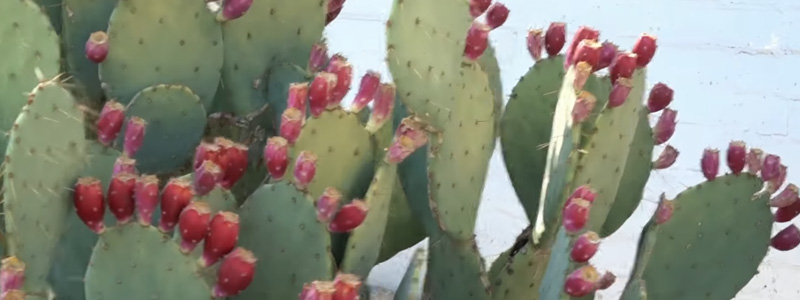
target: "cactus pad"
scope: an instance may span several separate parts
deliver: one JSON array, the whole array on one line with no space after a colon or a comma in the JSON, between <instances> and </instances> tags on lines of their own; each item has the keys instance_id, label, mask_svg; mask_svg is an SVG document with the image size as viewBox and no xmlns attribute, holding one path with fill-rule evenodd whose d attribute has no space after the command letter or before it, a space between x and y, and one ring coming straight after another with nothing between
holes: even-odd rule
<instances>
[{"instance_id":1,"label":"cactus pad","mask_svg":"<svg viewBox=\"0 0 800 300\"><path fill-rule=\"evenodd\" d=\"M81 84L88 97L94 102L98 103L102 99L103 93L98 75L98 65L87 58L85 52L86 43L92 33L98 31L106 31L110 17L118 1L112 0L64 0L63 5L59 5L59 9L63 8L64 27L62 33L66 50L65 55L70 74L74 76Z\"/></svg>"},{"instance_id":2,"label":"cactus pad","mask_svg":"<svg viewBox=\"0 0 800 300\"><path fill-rule=\"evenodd\" d=\"M240 217L240 245L252 251L258 259L256 270L277 270L275 271L255 272L254 284L233 299L249 300L254 299L292 299L298 296L304 283L316 280L330 280L333 275L334 266L332 256L329 251L330 247L330 236L325 225L317 221L314 200L296 188L292 183L285 181L262 186L242 205L238 212Z\"/></svg>"},{"instance_id":3,"label":"cactus pad","mask_svg":"<svg viewBox=\"0 0 800 300\"><path fill-rule=\"evenodd\" d=\"M414 300L423 299L424 285L427 269L427 250L424 248L417 248L414 252L410 263L394 297L395 300Z\"/></svg>"},{"instance_id":4,"label":"cactus pad","mask_svg":"<svg viewBox=\"0 0 800 300\"><path fill-rule=\"evenodd\" d=\"M379 256L377 262L381 263L393 257L398 253L415 245L427 237L421 223L417 219L413 214L409 205L408 200L402 188L399 178L396 178L395 185L392 189L393 194L389 208L389 214Z\"/></svg>"},{"instance_id":5,"label":"cactus pad","mask_svg":"<svg viewBox=\"0 0 800 300\"><path fill-rule=\"evenodd\" d=\"M494 47L489 42L489 46L479 58L477 62L481 67L482 70L486 73L492 93L494 97L494 107L493 114L495 121L495 134L497 137L500 133L500 124L503 113L503 89L501 76L501 72L498 61L496 56Z\"/></svg>"},{"instance_id":6,"label":"cactus pad","mask_svg":"<svg viewBox=\"0 0 800 300\"><path fill-rule=\"evenodd\" d=\"M120 1L111 16L108 29L109 41L109 53L105 61L100 65L99 73L108 97L125 104L129 103L142 89L158 84L178 84L187 86L198 95L205 107L210 107L220 79L223 60L222 30L214 15L207 9L204 1L182 0L169 1L147 0L127 0Z\"/></svg>"},{"instance_id":7,"label":"cactus pad","mask_svg":"<svg viewBox=\"0 0 800 300\"><path fill-rule=\"evenodd\" d=\"M489 274L490 281L493 290L492 299L499 300L516 300L543 299L538 297L541 280L547 266L549 255L547 249L537 249L533 243L532 234L532 225L523 231L510 249L502 253L493 264Z\"/></svg>"},{"instance_id":8,"label":"cactus pad","mask_svg":"<svg viewBox=\"0 0 800 300\"><path fill-rule=\"evenodd\" d=\"M446 236L440 235L430 237L429 247L428 280L426 288L429 292L432 299L455 299L476 300L489 299L490 288L487 275L484 270L484 262L480 255L474 240L463 242L456 242Z\"/></svg>"}]
</instances>

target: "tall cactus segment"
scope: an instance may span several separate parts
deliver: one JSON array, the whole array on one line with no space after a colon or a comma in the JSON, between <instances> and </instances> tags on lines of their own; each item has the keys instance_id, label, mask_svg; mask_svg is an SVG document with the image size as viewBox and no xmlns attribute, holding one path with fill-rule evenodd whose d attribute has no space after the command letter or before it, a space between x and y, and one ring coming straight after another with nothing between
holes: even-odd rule
<instances>
[{"instance_id":1,"label":"tall cactus segment","mask_svg":"<svg viewBox=\"0 0 800 300\"><path fill-rule=\"evenodd\" d=\"M0 68L0 109L0 151L4 151L8 142L8 133L16 119L20 110L25 104L24 95L28 93L32 87L40 82L34 70L38 68L47 77L56 76L60 68L60 50L59 39L50 22L37 5L30 1L25 1L3 1L0 5L0 18L3 28L0 32L0 40L4 46L0 48L0 55L7 58Z\"/></svg>"},{"instance_id":2,"label":"tall cactus segment","mask_svg":"<svg viewBox=\"0 0 800 300\"><path fill-rule=\"evenodd\" d=\"M64 24L61 36L64 43L65 55L69 73L77 79L90 102L99 104L103 97L103 93L98 75L98 65L87 58L84 49L87 41L92 33L107 30L110 17L118 1L110 0L95 1L91 0L65 0L59 7L62 11L62 17Z\"/></svg>"},{"instance_id":3,"label":"tall cactus segment","mask_svg":"<svg viewBox=\"0 0 800 300\"><path fill-rule=\"evenodd\" d=\"M69 195L70 186L87 161L82 111L76 106L70 93L61 87L56 80L40 83L30 94L10 133L10 143L6 151L3 190L6 236L10 255L14 255L27 262L25 290L32 296L45 297L48 286L46 280L54 250L65 229L65 225L70 209ZM34 138L49 133L54 133L45 138Z\"/></svg>"},{"instance_id":4,"label":"tall cactus segment","mask_svg":"<svg viewBox=\"0 0 800 300\"><path fill-rule=\"evenodd\" d=\"M159 84L172 84L185 85L197 94L205 107L210 107L215 95L220 78L223 61L223 42L221 26L202 1L183 0L166 2L154 0L130 0L119 2L111 16L108 28L109 45L108 56L99 66L99 72L107 97L124 104L131 102L135 95L145 88Z\"/></svg>"}]
</instances>

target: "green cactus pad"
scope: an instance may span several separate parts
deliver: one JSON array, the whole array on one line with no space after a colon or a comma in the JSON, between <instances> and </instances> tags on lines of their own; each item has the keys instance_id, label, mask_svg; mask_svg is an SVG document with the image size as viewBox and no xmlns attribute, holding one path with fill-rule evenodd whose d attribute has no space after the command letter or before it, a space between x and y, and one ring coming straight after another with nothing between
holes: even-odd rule
<instances>
[{"instance_id":1,"label":"green cactus pad","mask_svg":"<svg viewBox=\"0 0 800 300\"><path fill-rule=\"evenodd\" d=\"M415 250L405 274L394 296L394 300L419 300L423 299L424 286L427 269L427 250L424 248L419 248Z\"/></svg>"},{"instance_id":2,"label":"green cactus pad","mask_svg":"<svg viewBox=\"0 0 800 300\"><path fill-rule=\"evenodd\" d=\"M223 41L221 27L203 1L183 0L164 1L154 0L128 0L120 1L111 16L108 29L109 41L109 50L108 57L99 67L99 73L108 97L125 104L129 103L142 89L159 84L178 84L187 86L198 95L205 107L210 107L220 80L223 61Z\"/></svg>"},{"instance_id":3,"label":"green cactus pad","mask_svg":"<svg viewBox=\"0 0 800 300\"><path fill-rule=\"evenodd\" d=\"M503 114L501 121L500 141L504 161L513 186L520 201L524 208L529 220L535 221L538 216L542 185L548 154L546 147L550 142L554 113L559 97L559 93L565 73L563 66L564 62L564 57L560 55L538 61L519 81L513 90Z\"/></svg>"},{"instance_id":4,"label":"green cactus pad","mask_svg":"<svg viewBox=\"0 0 800 300\"><path fill-rule=\"evenodd\" d=\"M751 201L752 195L762 188L763 182L754 175L743 173L739 175L725 175L689 188L677 195L674 201L675 209L672 218L664 224L646 227L642 239L645 243L641 246L638 254L642 260L638 259L634 274L646 283L648 300L680 299L709 299L713 300L732 299L758 272L759 265L769 250L773 219L768 202L768 193Z\"/></svg>"},{"instance_id":5,"label":"green cactus pad","mask_svg":"<svg viewBox=\"0 0 800 300\"><path fill-rule=\"evenodd\" d=\"M377 169L375 176L365 197L365 201L369 209L366 218L363 223L350 233L347 243L343 261L339 267L343 272L357 275L361 278L366 278L376 263L381 249L381 243L375 242L383 240L389 216L389 209L393 194L392 190L396 181L396 164L382 163Z\"/></svg>"},{"instance_id":6,"label":"green cactus pad","mask_svg":"<svg viewBox=\"0 0 800 300\"><path fill-rule=\"evenodd\" d=\"M634 212L643 198L643 194L652 169L652 154L654 146L654 141L649 121L649 111L645 108L639 110L639 119L631 146L617 193L616 198L611 208L600 233L601 237L605 237L610 235L617 231Z\"/></svg>"},{"instance_id":7,"label":"green cactus pad","mask_svg":"<svg viewBox=\"0 0 800 300\"><path fill-rule=\"evenodd\" d=\"M3 45L0 49L0 57L6 58L0 66L0 152L4 152L7 145L8 133L25 103L25 96L39 81L34 69L39 68L45 77L56 76L60 69L60 52L59 37L51 26L50 22L37 5L30 1L0 1L0 22L3 28L0 32L0 39Z\"/></svg>"},{"instance_id":8,"label":"green cactus pad","mask_svg":"<svg viewBox=\"0 0 800 300\"><path fill-rule=\"evenodd\" d=\"M489 276L493 291L492 295L492 299L499 300L520 300L539 299L539 290L541 281L547 265L549 256L548 249L537 249L533 243L532 226L525 229L520 235L510 249L502 253L492 265Z\"/></svg>"},{"instance_id":9,"label":"green cactus pad","mask_svg":"<svg viewBox=\"0 0 800 300\"><path fill-rule=\"evenodd\" d=\"M199 97L185 86L173 85L158 85L142 90L126 108L126 117L138 116L148 122L142 147L133 157L137 162L137 169L142 173L162 173L172 171L182 166L193 157L196 146L200 143L206 124L206 113ZM117 144L122 145L124 138L124 133L127 127L127 120L118 138Z\"/></svg>"},{"instance_id":10,"label":"green cactus pad","mask_svg":"<svg viewBox=\"0 0 800 300\"><path fill-rule=\"evenodd\" d=\"M239 115L248 113L264 105L267 100L263 96L263 87L254 88L254 81L262 79L266 74L270 74L274 68L284 64L290 64L306 68L312 45L322 38L327 2L315 0L299 0L293 1L267 0L265 1L254 1L247 14L238 19L223 24L225 43L223 78L224 89L218 96L218 101L228 101L233 107L233 111Z\"/></svg>"},{"instance_id":11,"label":"green cactus pad","mask_svg":"<svg viewBox=\"0 0 800 300\"><path fill-rule=\"evenodd\" d=\"M429 243L429 258L427 274L428 276L426 289L429 293L430 299L477 299L484 300L490 298L490 289L487 275L484 269L484 262L479 253L474 239L464 242L457 242L444 235L431 236Z\"/></svg>"},{"instance_id":12,"label":"green cactus pad","mask_svg":"<svg viewBox=\"0 0 800 300\"><path fill-rule=\"evenodd\" d=\"M92 253L92 257L85 276L87 300L98 300L126 298L131 299L171 299L204 300L212 299L210 285L200 274L196 257L182 254L177 244L151 226L144 227L134 222L125 225L109 228L101 235Z\"/></svg>"},{"instance_id":13,"label":"green cactus pad","mask_svg":"<svg viewBox=\"0 0 800 300\"><path fill-rule=\"evenodd\" d=\"M395 185L392 189L392 195L387 223L378 258L377 263L383 262L393 257L398 253L415 245L424 239L426 235L424 230L411 211L409 204L401 185L399 178L396 178Z\"/></svg>"},{"instance_id":14,"label":"green cactus pad","mask_svg":"<svg viewBox=\"0 0 800 300\"><path fill-rule=\"evenodd\" d=\"M500 131L500 124L503 113L503 89L501 77L501 73L495 52L496 52L493 46L489 42L489 46L479 58L477 62L481 67L481 68L487 75L492 93L494 97L494 109L493 114L495 121L495 135L499 137Z\"/></svg>"},{"instance_id":15,"label":"green cactus pad","mask_svg":"<svg viewBox=\"0 0 800 300\"><path fill-rule=\"evenodd\" d=\"M86 142L84 135L83 114L74 102L73 97L55 81L39 84L33 91L18 117L10 133L10 143L6 151L3 190L6 235L10 255L15 255L27 264L25 290L32 294L41 293L49 287L46 280L56 245L63 234L68 217L72 210L71 189L84 164L88 162L86 152Z\"/></svg>"},{"instance_id":16,"label":"green cactus pad","mask_svg":"<svg viewBox=\"0 0 800 300\"><path fill-rule=\"evenodd\" d=\"M62 0L34 0L40 6L42 11L48 16L51 25L54 29L56 33L61 34L63 25L62 18L61 8L62 4Z\"/></svg>"},{"instance_id":17,"label":"green cactus pad","mask_svg":"<svg viewBox=\"0 0 800 300\"><path fill-rule=\"evenodd\" d=\"M68 65L69 73L77 79L83 87L84 91L93 103L99 103L103 96L98 73L98 65L87 58L85 52L86 43L92 33L98 31L106 31L110 17L118 1L112 0L63 0L63 5L59 5L58 9L62 10L64 23L62 35L64 41L66 61Z\"/></svg>"},{"instance_id":18,"label":"green cactus pad","mask_svg":"<svg viewBox=\"0 0 800 300\"><path fill-rule=\"evenodd\" d=\"M285 181L262 186L247 200L238 211L240 218L240 233L239 242L241 246L252 251L258 259L256 269L261 271L255 271L254 284L233 299L251 300L260 299L293 299L298 296L304 283L316 280L332 280L334 268L332 256L330 252L330 236L325 225L317 221L314 200L302 192L297 190L292 183Z\"/></svg>"},{"instance_id":19,"label":"green cactus pad","mask_svg":"<svg viewBox=\"0 0 800 300\"><path fill-rule=\"evenodd\" d=\"M264 96L272 112L275 123L274 127L279 129L280 125L281 115L287 107L287 101L290 84L295 83L310 82L312 79L304 69L296 65L290 64L274 65L270 72L266 74L264 80L267 86ZM257 102L252 105L257 105Z\"/></svg>"},{"instance_id":20,"label":"green cactus pad","mask_svg":"<svg viewBox=\"0 0 800 300\"><path fill-rule=\"evenodd\" d=\"M577 269L580 265L573 263L570 259L570 253L574 236L566 233L562 226L557 232L556 236L550 251L546 270L540 282L539 294L541 299L563 299L568 296L563 293L565 281L568 274Z\"/></svg>"}]
</instances>

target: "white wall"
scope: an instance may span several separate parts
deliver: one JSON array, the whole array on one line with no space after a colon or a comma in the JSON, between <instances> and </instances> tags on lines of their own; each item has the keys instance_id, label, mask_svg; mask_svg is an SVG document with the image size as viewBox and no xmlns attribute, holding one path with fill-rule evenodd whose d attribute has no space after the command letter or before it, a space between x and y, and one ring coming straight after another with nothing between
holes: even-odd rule
<instances>
[{"instance_id":1,"label":"white wall","mask_svg":"<svg viewBox=\"0 0 800 300\"><path fill-rule=\"evenodd\" d=\"M601 30L601 40L609 39L628 50L642 31L659 36L657 53L649 68L648 86L662 80L675 89L675 100L671 107L679 111L677 132L669 142L682 152L678 161L670 170L652 173L642 205L620 231L605 241L600 252L593 261L600 269L610 269L620 277L617 284L600 294L597 299L616 299L627 279L640 229L655 207L656 198L663 190L669 198L684 188L703 181L698 162L704 147L711 146L724 149L731 139L743 139L750 145L779 155L790 168L789 181L796 180L800 172L791 172L800 167L800 155L793 155L800 139L800 118L790 116L800 108L800 92L797 72L800 67L800 3L784 0L706 0L638 1L628 0L596 1L552 1L506 0L511 13L506 25L492 33L491 38L497 49L506 98L517 81L532 64L525 48L525 33L530 26L545 27L552 21L568 22L568 37L580 25L589 25ZM344 53L353 64L358 78L368 69L375 69L389 76L385 63L385 23L391 8L391 0L347 0L344 11L327 31L331 51ZM481 253L491 261L508 247L527 222L508 179L498 146L492 159L476 230ZM795 283L800 269L800 250L783 253L771 249L758 274L740 293L736 299L800 299L800 284ZM404 271L411 253L407 251L376 268L368 279L370 284L389 289L396 287ZM784 225L777 225L775 231L782 229Z\"/></svg>"}]
</instances>

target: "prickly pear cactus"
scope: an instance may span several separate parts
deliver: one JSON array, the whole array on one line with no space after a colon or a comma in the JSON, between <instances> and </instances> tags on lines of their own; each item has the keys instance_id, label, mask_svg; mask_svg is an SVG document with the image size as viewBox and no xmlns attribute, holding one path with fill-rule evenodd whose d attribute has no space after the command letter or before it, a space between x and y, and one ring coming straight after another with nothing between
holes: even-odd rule
<instances>
[{"instance_id":1,"label":"prickly pear cactus","mask_svg":"<svg viewBox=\"0 0 800 300\"><path fill-rule=\"evenodd\" d=\"M63 0L63 4L58 5L61 11L64 24L61 36L64 44L65 54L69 73L79 82L88 101L98 106L103 97L97 64L91 61L86 57L85 46L91 34L98 31L107 31L110 17L118 1L110 0L93 1L89 0Z\"/></svg>"}]
</instances>

